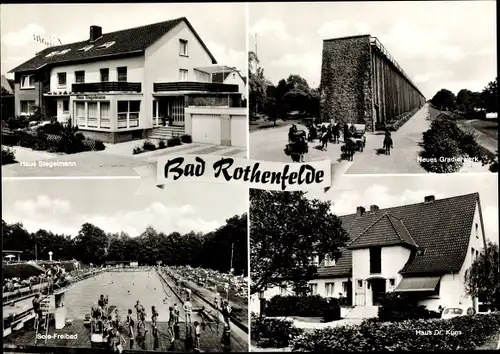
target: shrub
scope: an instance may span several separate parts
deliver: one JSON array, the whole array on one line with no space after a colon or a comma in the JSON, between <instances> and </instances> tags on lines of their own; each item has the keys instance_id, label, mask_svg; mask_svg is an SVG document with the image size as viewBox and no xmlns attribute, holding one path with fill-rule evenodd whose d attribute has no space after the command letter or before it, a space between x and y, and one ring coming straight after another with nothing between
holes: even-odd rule
<instances>
[{"instance_id":1,"label":"shrub","mask_svg":"<svg viewBox=\"0 0 500 354\"><path fill-rule=\"evenodd\" d=\"M423 133L423 138L424 148L419 154L422 159L420 163L425 170L429 172L443 173L458 172L463 165L463 161L457 158L460 158L462 154L457 143L453 140L445 132L430 130ZM441 160L443 158L456 158L448 162Z\"/></svg>"},{"instance_id":2,"label":"shrub","mask_svg":"<svg viewBox=\"0 0 500 354\"><path fill-rule=\"evenodd\" d=\"M94 150L99 151L105 150L105 146L103 142L100 140L94 140Z\"/></svg>"},{"instance_id":3,"label":"shrub","mask_svg":"<svg viewBox=\"0 0 500 354\"><path fill-rule=\"evenodd\" d=\"M472 158L476 157L479 158L481 157L481 151L480 147L477 142L476 142L474 133L470 132L463 132L458 142L458 146L461 152L467 155Z\"/></svg>"},{"instance_id":4,"label":"shrub","mask_svg":"<svg viewBox=\"0 0 500 354\"><path fill-rule=\"evenodd\" d=\"M83 133L78 132L75 134L75 138L82 141L85 140L85 135L84 137Z\"/></svg>"},{"instance_id":5,"label":"shrub","mask_svg":"<svg viewBox=\"0 0 500 354\"><path fill-rule=\"evenodd\" d=\"M134 156L135 154L139 154L143 151L142 150L139 146L135 146L137 147L134 147L133 152Z\"/></svg>"},{"instance_id":6,"label":"shrub","mask_svg":"<svg viewBox=\"0 0 500 354\"><path fill-rule=\"evenodd\" d=\"M475 349L486 341L489 337L500 330L500 313L484 315L462 316L446 320L439 319L409 320L398 322L384 322L365 321L361 324L356 326L349 326L316 330L312 333L300 335L292 341L294 351L310 351L332 353L336 351L422 351L447 350L468 350Z\"/></svg>"},{"instance_id":7,"label":"shrub","mask_svg":"<svg viewBox=\"0 0 500 354\"><path fill-rule=\"evenodd\" d=\"M163 149L167 147L166 143L164 139L160 139L158 146L158 149Z\"/></svg>"},{"instance_id":8,"label":"shrub","mask_svg":"<svg viewBox=\"0 0 500 354\"><path fill-rule=\"evenodd\" d=\"M330 322L334 321L342 319L341 318L341 312L340 303L338 299L334 298L330 298L328 302L328 304L323 310L322 318L323 322Z\"/></svg>"},{"instance_id":9,"label":"shrub","mask_svg":"<svg viewBox=\"0 0 500 354\"><path fill-rule=\"evenodd\" d=\"M263 348L280 348L289 346L292 339L302 333L302 330L295 327L292 321L266 318L262 318L252 313L251 320L251 339L252 345Z\"/></svg>"},{"instance_id":10,"label":"shrub","mask_svg":"<svg viewBox=\"0 0 500 354\"><path fill-rule=\"evenodd\" d=\"M12 118L7 120L7 122L8 128L13 130L18 129L22 129L27 128L30 120L28 119L30 118L22 117L18 117L16 118Z\"/></svg>"},{"instance_id":11,"label":"shrub","mask_svg":"<svg viewBox=\"0 0 500 354\"><path fill-rule=\"evenodd\" d=\"M13 146L17 145L20 141L20 135L14 132L11 132L7 133L3 132L2 135L2 139L1 144L4 145Z\"/></svg>"},{"instance_id":12,"label":"shrub","mask_svg":"<svg viewBox=\"0 0 500 354\"><path fill-rule=\"evenodd\" d=\"M1 157L2 165L10 164L16 162L15 157L15 153L13 149L12 148L4 147L2 145L1 152Z\"/></svg>"},{"instance_id":13,"label":"shrub","mask_svg":"<svg viewBox=\"0 0 500 354\"><path fill-rule=\"evenodd\" d=\"M182 135L180 139L182 143L192 143L192 139L191 135L185 134L183 135Z\"/></svg>"},{"instance_id":14,"label":"shrub","mask_svg":"<svg viewBox=\"0 0 500 354\"><path fill-rule=\"evenodd\" d=\"M327 300L318 295L312 296L278 296L271 298L266 307L266 315L270 317L283 316L292 316L315 317L324 317L324 309L328 307L328 303Z\"/></svg>"},{"instance_id":15,"label":"shrub","mask_svg":"<svg viewBox=\"0 0 500 354\"><path fill-rule=\"evenodd\" d=\"M148 151L152 151L156 150L156 146L149 140L145 140L143 144L143 150Z\"/></svg>"},{"instance_id":16,"label":"shrub","mask_svg":"<svg viewBox=\"0 0 500 354\"><path fill-rule=\"evenodd\" d=\"M60 135L64 128L62 124L58 122L54 122L56 123L52 123L41 126L36 129L39 131L43 131L47 134L49 134Z\"/></svg>"},{"instance_id":17,"label":"shrub","mask_svg":"<svg viewBox=\"0 0 500 354\"><path fill-rule=\"evenodd\" d=\"M407 296L394 293L387 293L382 296L378 312L378 319L381 321L401 321L409 319L419 319L440 318L440 312L429 311L424 306L418 306L417 302Z\"/></svg>"},{"instance_id":18,"label":"shrub","mask_svg":"<svg viewBox=\"0 0 500 354\"><path fill-rule=\"evenodd\" d=\"M178 146L182 144L181 139L178 137L174 137L167 140L167 147L169 147Z\"/></svg>"}]
</instances>

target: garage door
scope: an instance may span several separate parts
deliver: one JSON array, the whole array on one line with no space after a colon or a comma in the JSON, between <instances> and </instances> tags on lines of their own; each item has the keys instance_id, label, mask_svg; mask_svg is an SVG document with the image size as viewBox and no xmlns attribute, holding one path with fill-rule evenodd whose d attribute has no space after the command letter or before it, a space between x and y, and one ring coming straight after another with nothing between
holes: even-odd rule
<instances>
[{"instance_id":1,"label":"garage door","mask_svg":"<svg viewBox=\"0 0 500 354\"><path fill-rule=\"evenodd\" d=\"M192 114L192 138L193 142L221 145L221 121L219 115L197 114Z\"/></svg>"},{"instance_id":2,"label":"garage door","mask_svg":"<svg viewBox=\"0 0 500 354\"><path fill-rule=\"evenodd\" d=\"M231 116L231 146L246 147L247 145L247 132L248 134L247 117L245 116Z\"/></svg>"}]
</instances>

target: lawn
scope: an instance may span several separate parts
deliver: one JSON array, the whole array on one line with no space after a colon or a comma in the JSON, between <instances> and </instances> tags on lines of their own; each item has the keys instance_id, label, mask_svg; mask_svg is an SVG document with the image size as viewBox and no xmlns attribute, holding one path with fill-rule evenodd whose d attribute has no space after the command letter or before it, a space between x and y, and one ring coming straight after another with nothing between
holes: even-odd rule
<instances>
[{"instance_id":1,"label":"lawn","mask_svg":"<svg viewBox=\"0 0 500 354\"><path fill-rule=\"evenodd\" d=\"M284 121L279 119L275 121L269 120L265 118L260 118L256 120L250 120L249 125L249 130L250 132L257 131L263 129L267 129L277 127L279 127L291 124L289 121Z\"/></svg>"},{"instance_id":2,"label":"lawn","mask_svg":"<svg viewBox=\"0 0 500 354\"><path fill-rule=\"evenodd\" d=\"M492 138L496 140L498 140L498 120L494 119L490 120L476 120L470 123L476 129Z\"/></svg>"},{"instance_id":3,"label":"lawn","mask_svg":"<svg viewBox=\"0 0 500 354\"><path fill-rule=\"evenodd\" d=\"M496 350L500 342L500 333L497 333L497 334L490 336L486 342L484 344L477 348L479 350Z\"/></svg>"}]
</instances>

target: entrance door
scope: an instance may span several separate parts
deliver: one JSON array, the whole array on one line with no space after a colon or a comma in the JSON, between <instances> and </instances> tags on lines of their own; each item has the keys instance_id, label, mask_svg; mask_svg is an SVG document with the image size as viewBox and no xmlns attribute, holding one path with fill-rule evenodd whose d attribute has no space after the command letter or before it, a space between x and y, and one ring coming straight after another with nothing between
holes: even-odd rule
<instances>
[{"instance_id":1,"label":"entrance door","mask_svg":"<svg viewBox=\"0 0 500 354\"><path fill-rule=\"evenodd\" d=\"M184 105L185 103L184 96L179 96L175 97L167 97L165 101L166 105L167 116L171 118L168 122L169 125L178 126L184 126Z\"/></svg>"},{"instance_id":2,"label":"entrance door","mask_svg":"<svg viewBox=\"0 0 500 354\"><path fill-rule=\"evenodd\" d=\"M373 306L378 306L380 303L381 298L384 293L385 295L386 289L386 280L384 279L372 279L371 282L372 294L372 298Z\"/></svg>"},{"instance_id":3,"label":"entrance door","mask_svg":"<svg viewBox=\"0 0 500 354\"><path fill-rule=\"evenodd\" d=\"M365 306L366 304L365 284L365 282L361 279L357 279L356 281L355 306Z\"/></svg>"}]
</instances>

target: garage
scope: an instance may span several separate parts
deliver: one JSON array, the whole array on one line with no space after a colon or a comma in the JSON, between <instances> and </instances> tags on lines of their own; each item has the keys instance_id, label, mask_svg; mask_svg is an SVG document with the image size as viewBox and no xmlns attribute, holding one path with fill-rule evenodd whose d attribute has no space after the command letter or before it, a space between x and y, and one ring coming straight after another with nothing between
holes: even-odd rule
<instances>
[{"instance_id":1,"label":"garage","mask_svg":"<svg viewBox=\"0 0 500 354\"><path fill-rule=\"evenodd\" d=\"M192 121L192 138L193 142L220 145L221 143L221 122L220 115L216 114L199 114L193 113L191 117Z\"/></svg>"},{"instance_id":2,"label":"garage","mask_svg":"<svg viewBox=\"0 0 500 354\"><path fill-rule=\"evenodd\" d=\"M247 117L244 115L232 115L230 120L231 128L231 146L246 147L247 143L247 131L248 133Z\"/></svg>"}]
</instances>

